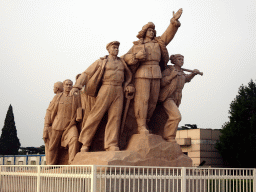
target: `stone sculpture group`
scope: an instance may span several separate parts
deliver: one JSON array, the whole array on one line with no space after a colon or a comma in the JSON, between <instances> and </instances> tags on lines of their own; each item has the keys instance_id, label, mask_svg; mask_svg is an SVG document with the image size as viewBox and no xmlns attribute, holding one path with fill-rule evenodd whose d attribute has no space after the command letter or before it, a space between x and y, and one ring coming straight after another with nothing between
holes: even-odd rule
<instances>
[{"instance_id":1,"label":"stone sculpture group","mask_svg":"<svg viewBox=\"0 0 256 192\"><path fill-rule=\"evenodd\" d=\"M190 81L196 74L203 74L197 70L189 70L183 69L184 56L179 54L169 56L166 46L171 42L180 26L179 19L182 13L182 8L177 13L173 13L173 17L167 29L161 36L157 37L154 23L150 22L143 26L136 37L139 39L127 53L121 57L117 57L120 44L117 40L107 44L106 48L109 54L97 60L82 73L77 75L75 84L69 79L54 84L54 91L55 95L46 112L43 138L45 142L46 152L46 164L51 165L61 164L62 153L66 148L67 158L66 164L112 164L135 165L158 165L191 166L192 160L183 154L175 140L177 128L181 119L181 115L178 108L181 102L182 92L185 83ZM173 65L166 65L170 60ZM190 75L183 72L190 71Z\"/></svg>"}]
</instances>

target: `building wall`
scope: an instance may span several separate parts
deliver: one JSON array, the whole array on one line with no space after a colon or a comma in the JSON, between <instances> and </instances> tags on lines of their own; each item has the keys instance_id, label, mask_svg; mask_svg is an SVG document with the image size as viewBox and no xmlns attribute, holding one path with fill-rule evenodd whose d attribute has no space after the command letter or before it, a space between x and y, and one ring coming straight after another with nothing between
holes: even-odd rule
<instances>
[{"instance_id":1,"label":"building wall","mask_svg":"<svg viewBox=\"0 0 256 192\"><path fill-rule=\"evenodd\" d=\"M45 165L46 163L45 155L8 155L4 156L0 156L0 165Z\"/></svg>"},{"instance_id":2,"label":"building wall","mask_svg":"<svg viewBox=\"0 0 256 192\"><path fill-rule=\"evenodd\" d=\"M220 130L208 129L190 129L186 130L178 130L177 133L176 139L178 144L180 144L182 151L190 157L193 161L193 166L199 166L203 161L207 162L203 165L205 166L218 167L224 167L224 164L222 158L215 147L216 142L219 140L220 132ZM191 141L189 142L184 142L185 139Z\"/></svg>"}]
</instances>

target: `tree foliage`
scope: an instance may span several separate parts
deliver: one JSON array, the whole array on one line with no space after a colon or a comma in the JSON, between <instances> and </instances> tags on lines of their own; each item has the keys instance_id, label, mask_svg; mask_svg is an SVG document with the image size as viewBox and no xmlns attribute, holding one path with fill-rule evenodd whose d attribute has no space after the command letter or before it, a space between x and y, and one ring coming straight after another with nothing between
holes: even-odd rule
<instances>
[{"instance_id":1,"label":"tree foliage","mask_svg":"<svg viewBox=\"0 0 256 192\"><path fill-rule=\"evenodd\" d=\"M20 147L20 144L19 140L17 136L17 132L15 124L14 117L13 113L12 106L10 105L6 115L4 126L2 130L2 133L0 139L0 154L3 155L17 155Z\"/></svg>"},{"instance_id":2,"label":"tree foliage","mask_svg":"<svg viewBox=\"0 0 256 192\"><path fill-rule=\"evenodd\" d=\"M195 124L185 124L185 126L182 126L178 129L182 130L195 129L197 129L197 125Z\"/></svg>"},{"instance_id":3,"label":"tree foliage","mask_svg":"<svg viewBox=\"0 0 256 192\"><path fill-rule=\"evenodd\" d=\"M19 155L35 154L45 154L45 145L41 145L40 147L20 147Z\"/></svg>"},{"instance_id":4,"label":"tree foliage","mask_svg":"<svg viewBox=\"0 0 256 192\"><path fill-rule=\"evenodd\" d=\"M230 166L234 167L238 167L251 168L256 167L256 162L254 156L256 153L256 84L251 80L247 86L242 85L239 89L238 94L232 102L230 106L229 115L229 122L225 123L222 128L221 133L220 139L216 146L226 163Z\"/></svg>"}]
</instances>

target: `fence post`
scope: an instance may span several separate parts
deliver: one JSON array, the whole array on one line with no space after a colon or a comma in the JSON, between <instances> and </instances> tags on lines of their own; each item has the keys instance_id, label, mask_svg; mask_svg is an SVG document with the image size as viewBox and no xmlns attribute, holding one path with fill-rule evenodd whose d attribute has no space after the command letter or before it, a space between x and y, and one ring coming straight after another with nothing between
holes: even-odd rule
<instances>
[{"instance_id":1,"label":"fence post","mask_svg":"<svg viewBox=\"0 0 256 192\"><path fill-rule=\"evenodd\" d=\"M2 175L1 174L2 170L2 166L0 164L0 183L2 186Z\"/></svg>"},{"instance_id":2,"label":"fence post","mask_svg":"<svg viewBox=\"0 0 256 192\"><path fill-rule=\"evenodd\" d=\"M254 169L253 172L253 192L256 192L256 169Z\"/></svg>"},{"instance_id":3,"label":"fence post","mask_svg":"<svg viewBox=\"0 0 256 192\"><path fill-rule=\"evenodd\" d=\"M97 174L96 170L96 168L97 170L96 165L92 165L91 176L91 192L96 192L96 184Z\"/></svg>"},{"instance_id":4,"label":"fence post","mask_svg":"<svg viewBox=\"0 0 256 192\"><path fill-rule=\"evenodd\" d=\"M182 167L181 172L181 177L182 175L181 182L181 192L186 192L186 167Z\"/></svg>"},{"instance_id":5,"label":"fence post","mask_svg":"<svg viewBox=\"0 0 256 192\"><path fill-rule=\"evenodd\" d=\"M40 165L37 165L37 192L40 192L40 172L41 168L40 170Z\"/></svg>"}]
</instances>

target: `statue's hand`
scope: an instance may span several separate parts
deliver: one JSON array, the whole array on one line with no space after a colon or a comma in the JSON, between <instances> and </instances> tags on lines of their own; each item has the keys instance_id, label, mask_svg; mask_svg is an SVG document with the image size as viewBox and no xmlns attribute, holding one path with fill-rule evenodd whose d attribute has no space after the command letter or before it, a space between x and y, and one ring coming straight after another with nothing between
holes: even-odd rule
<instances>
[{"instance_id":1,"label":"statue's hand","mask_svg":"<svg viewBox=\"0 0 256 192\"><path fill-rule=\"evenodd\" d=\"M181 7L176 13L173 11L173 18L176 20L178 20L180 17L183 11Z\"/></svg>"},{"instance_id":2,"label":"statue's hand","mask_svg":"<svg viewBox=\"0 0 256 192\"><path fill-rule=\"evenodd\" d=\"M200 73L201 72L197 69L194 69L192 73L196 75Z\"/></svg>"},{"instance_id":3,"label":"statue's hand","mask_svg":"<svg viewBox=\"0 0 256 192\"><path fill-rule=\"evenodd\" d=\"M146 53L144 49L140 50L136 55L135 58L139 60L145 60L146 58Z\"/></svg>"},{"instance_id":4,"label":"statue's hand","mask_svg":"<svg viewBox=\"0 0 256 192\"><path fill-rule=\"evenodd\" d=\"M70 92L69 95L69 96L73 96L76 92L77 94L79 90L80 89L76 88L73 87Z\"/></svg>"},{"instance_id":5,"label":"statue's hand","mask_svg":"<svg viewBox=\"0 0 256 192\"><path fill-rule=\"evenodd\" d=\"M45 126L44 128L43 135L43 139L45 143L46 143L49 138L49 126Z\"/></svg>"}]
</instances>

